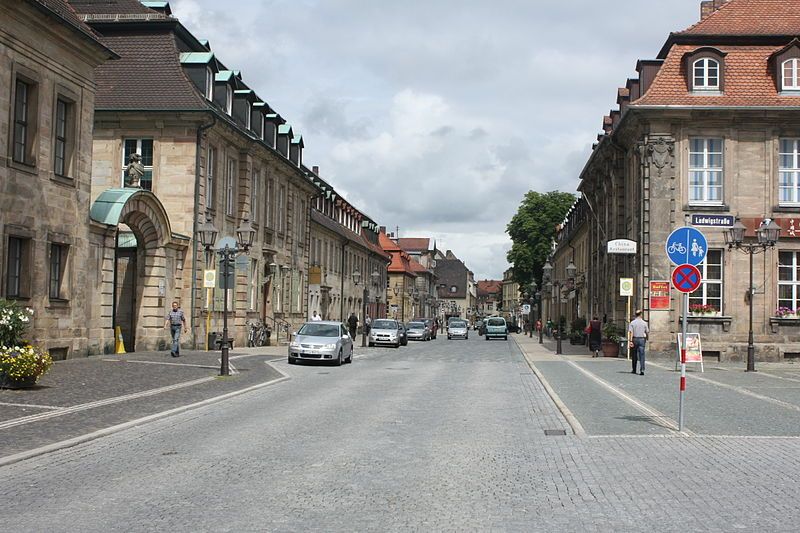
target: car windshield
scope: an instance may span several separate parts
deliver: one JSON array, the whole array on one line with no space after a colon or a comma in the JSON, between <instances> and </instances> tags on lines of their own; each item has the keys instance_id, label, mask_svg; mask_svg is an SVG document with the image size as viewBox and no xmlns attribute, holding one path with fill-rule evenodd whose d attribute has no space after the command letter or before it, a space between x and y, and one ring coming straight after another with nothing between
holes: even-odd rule
<instances>
[{"instance_id":1,"label":"car windshield","mask_svg":"<svg viewBox=\"0 0 800 533\"><path fill-rule=\"evenodd\" d=\"M424 329L425 325L421 322L411 322L407 324L407 329Z\"/></svg>"},{"instance_id":2,"label":"car windshield","mask_svg":"<svg viewBox=\"0 0 800 533\"><path fill-rule=\"evenodd\" d=\"M466 322L461 322L455 321L451 323L451 327L456 328L465 328L466 326Z\"/></svg>"},{"instance_id":3,"label":"car windshield","mask_svg":"<svg viewBox=\"0 0 800 533\"><path fill-rule=\"evenodd\" d=\"M300 335L322 337L337 337L339 334L339 328L337 325L313 323L305 323L297 334Z\"/></svg>"},{"instance_id":4,"label":"car windshield","mask_svg":"<svg viewBox=\"0 0 800 533\"><path fill-rule=\"evenodd\" d=\"M500 318L493 318L488 320L488 325L491 326L503 326L506 324L505 323L504 319Z\"/></svg>"},{"instance_id":5,"label":"car windshield","mask_svg":"<svg viewBox=\"0 0 800 533\"><path fill-rule=\"evenodd\" d=\"M390 320L375 320L372 325L372 329L397 329L397 322Z\"/></svg>"}]
</instances>

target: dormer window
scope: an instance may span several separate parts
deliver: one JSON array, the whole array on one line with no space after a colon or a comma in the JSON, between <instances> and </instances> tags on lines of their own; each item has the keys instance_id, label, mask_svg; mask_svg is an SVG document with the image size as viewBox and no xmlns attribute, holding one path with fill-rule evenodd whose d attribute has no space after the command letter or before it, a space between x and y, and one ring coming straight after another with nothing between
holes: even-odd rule
<instances>
[{"instance_id":1,"label":"dormer window","mask_svg":"<svg viewBox=\"0 0 800 533\"><path fill-rule=\"evenodd\" d=\"M205 98L210 101L214 100L213 99L214 73L210 67L206 67L206 75L205 94Z\"/></svg>"},{"instance_id":2,"label":"dormer window","mask_svg":"<svg viewBox=\"0 0 800 533\"><path fill-rule=\"evenodd\" d=\"M720 88L720 79L719 75L720 67L719 62L710 58L703 58L696 60L693 64L693 90L711 90L718 91Z\"/></svg>"},{"instance_id":3,"label":"dormer window","mask_svg":"<svg viewBox=\"0 0 800 533\"><path fill-rule=\"evenodd\" d=\"M226 113L231 116L233 104L233 91L230 85L226 85Z\"/></svg>"},{"instance_id":4,"label":"dormer window","mask_svg":"<svg viewBox=\"0 0 800 533\"><path fill-rule=\"evenodd\" d=\"M800 59L796 58L792 58L783 62L781 70L782 74L782 90L787 91L800 91L800 76L797 74L800 66Z\"/></svg>"},{"instance_id":5,"label":"dormer window","mask_svg":"<svg viewBox=\"0 0 800 533\"><path fill-rule=\"evenodd\" d=\"M687 74L687 83L689 91L696 94L711 93L721 93L724 89L724 63L725 53L715 48L709 47L703 47L692 52L687 53L684 57L685 70Z\"/></svg>"}]
</instances>

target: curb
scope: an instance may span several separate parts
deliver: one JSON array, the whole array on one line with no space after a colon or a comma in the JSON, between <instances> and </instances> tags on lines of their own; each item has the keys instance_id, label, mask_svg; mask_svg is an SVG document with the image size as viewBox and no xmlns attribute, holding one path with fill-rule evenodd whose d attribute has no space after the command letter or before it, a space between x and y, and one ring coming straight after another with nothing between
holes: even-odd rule
<instances>
[{"instance_id":1,"label":"curb","mask_svg":"<svg viewBox=\"0 0 800 533\"><path fill-rule=\"evenodd\" d=\"M586 433L579 421L564 403L549 383L544 376L528 357L527 351L512 337L515 343L522 353L525 360L528 365L539 380L546 391L573 431L578 438L586 438Z\"/></svg>"},{"instance_id":2,"label":"curb","mask_svg":"<svg viewBox=\"0 0 800 533\"><path fill-rule=\"evenodd\" d=\"M272 367L276 372L280 373L282 377L218 396L133 420L106 428L90 433L23 452L0 458L0 467L6 466L52 452L72 447L97 439L174 415L213 404L284 381L292 378L276 368Z\"/></svg>"}]
</instances>

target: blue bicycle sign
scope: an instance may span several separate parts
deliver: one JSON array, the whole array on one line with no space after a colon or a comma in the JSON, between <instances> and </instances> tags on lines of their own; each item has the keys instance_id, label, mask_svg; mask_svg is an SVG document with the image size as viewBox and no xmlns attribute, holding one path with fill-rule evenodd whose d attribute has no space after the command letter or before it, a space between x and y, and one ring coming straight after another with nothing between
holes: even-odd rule
<instances>
[{"instance_id":1,"label":"blue bicycle sign","mask_svg":"<svg viewBox=\"0 0 800 533\"><path fill-rule=\"evenodd\" d=\"M692 227L682 227L673 231L669 236L665 244L665 250L671 262L677 265L689 264L690 265L698 265L703 261L707 253L707 241L703 233Z\"/></svg>"}]
</instances>

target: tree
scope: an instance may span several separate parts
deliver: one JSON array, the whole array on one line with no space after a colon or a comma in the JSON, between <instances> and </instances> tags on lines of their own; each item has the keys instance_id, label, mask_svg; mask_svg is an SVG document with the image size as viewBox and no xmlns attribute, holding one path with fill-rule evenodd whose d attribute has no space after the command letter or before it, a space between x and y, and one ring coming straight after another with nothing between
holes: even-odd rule
<instances>
[{"instance_id":1,"label":"tree","mask_svg":"<svg viewBox=\"0 0 800 533\"><path fill-rule=\"evenodd\" d=\"M561 223L576 198L574 194L557 191L548 192L544 194L530 190L525 196L517 212L507 226L506 230L512 241L512 247L507 254L507 259L512 266L513 278L522 288L528 286L534 279L541 288L542 268L552 251L551 244L553 240L556 226Z\"/></svg>"}]
</instances>

